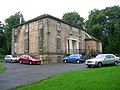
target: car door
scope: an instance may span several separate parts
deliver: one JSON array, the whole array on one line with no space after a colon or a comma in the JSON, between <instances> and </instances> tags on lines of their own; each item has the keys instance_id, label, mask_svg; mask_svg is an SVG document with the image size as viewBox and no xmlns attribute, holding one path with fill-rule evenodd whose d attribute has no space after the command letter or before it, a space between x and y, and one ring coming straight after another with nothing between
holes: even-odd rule
<instances>
[{"instance_id":1,"label":"car door","mask_svg":"<svg viewBox=\"0 0 120 90\"><path fill-rule=\"evenodd\" d=\"M68 58L69 63L70 62L73 62L75 57L73 56L75 55L70 55Z\"/></svg>"},{"instance_id":2,"label":"car door","mask_svg":"<svg viewBox=\"0 0 120 90\"><path fill-rule=\"evenodd\" d=\"M106 55L104 58L103 62L101 63L105 64L109 64L110 62L109 58L110 59L109 55Z\"/></svg>"},{"instance_id":3,"label":"car door","mask_svg":"<svg viewBox=\"0 0 120 90\"><path fill-rule=\"evenodd\" d=\"M26 55L25 60L26 63L29 63L29 57L30 56Z\"/></svg>"},{"instance_id":4,"label":"car door","mask_svg":"<svg viewBox=\"0 0 120 90\"><path fill-rule=\"evenodd\" d=\"M112 64L115 62L115 57L112 55L110 55L110 59L109 63Z\"/></svg>"},{"instance_id":5,"label":"car door","mask_svg":"<svg viewBox=\"0 0 120 90\"><path fill-rule=\"evenodd\" d=\"M27 63L27 55L23 55L21 59L21 60L23 63Z\"/></svg>"}]
</instances>

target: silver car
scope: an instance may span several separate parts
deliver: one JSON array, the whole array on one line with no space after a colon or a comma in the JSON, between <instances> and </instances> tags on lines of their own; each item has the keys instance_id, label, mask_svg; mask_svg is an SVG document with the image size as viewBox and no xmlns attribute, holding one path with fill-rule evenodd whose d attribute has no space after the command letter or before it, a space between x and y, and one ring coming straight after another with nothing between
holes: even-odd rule
<instances>
[{"instance_id":1,"label":"silver car","mask_svg":"<svg viewBox=\"0 0 120 90\"><path fill-rule=\"evenodd\" d=\"M18 62L18 59L20 58L15 57L12 55L6 55L4 59L5 59L5 62Z\"/></svg>"},{"instance_id":2,"label":"silver car","mask_svg":"<svg viewBox=\"0 0 120 90\"><path fill-rule=\"evenodd\" d=\"M86 59L86 63L85 63L88 67L95 66L101 67L102 65L109 64L113 64L117 66L120 61L120 58L115 56L116 55L110 54L98 54L95 58L87 60Z\"/></svg>"}]
</instances>

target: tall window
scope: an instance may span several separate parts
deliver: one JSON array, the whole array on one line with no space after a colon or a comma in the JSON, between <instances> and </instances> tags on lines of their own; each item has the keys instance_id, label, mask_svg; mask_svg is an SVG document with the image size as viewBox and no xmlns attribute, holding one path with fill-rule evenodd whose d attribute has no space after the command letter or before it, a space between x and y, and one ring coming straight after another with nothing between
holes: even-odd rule
<instances>
[{"instance_id":1,"label":"tall window","mask_svg":"<svg viewBox=\"0 0 120 90\"><path fill-rule=\"evenodd\" d=\"M44 30L39 29L38 32L38 50L41 49L43 49L44 37Z\"/></svg>"},{"instance_id":2,"label":"tall window","mask_svg":"<svg viewBox=\"0 0 120 90\"><path fill-rule=\"evenodd\" d=\"M27 25L29 24L25 25L25 33L28 33L29 26Z\"/></svg>"},{"instance_id":3,"label":"tall window","mask_svg":"<svg viewBox=\"0 0 120 90\"><path fill-rule=\"evenodd\" d=\"M57 26L56 27L57 31L61 31L61 23L59 22L57 22Z\"/></svg>"},{"instance_id":4,"label":"tall window","mask_svg":"<svg viewBox=\"0 0 120 90\"><path fill-rule=\"evenodd\" d=\"M71 37L73 34L73 30L71 26L70 25L69 34Z\"/></svg>"},{"instance_id":5,"label":"tall window","mask_svg":"<svg viewBox=\"0 0 120 90\"><path fill-rule=\"evenodd\" d=\"M44 21L40 20L38 22L38 29L42 29L43 27L43 22Z\"/></svg>"},{"instance_id":6,"label":"tall window","mask_svg":"<svg viewBox=\"0 0 120 90\"><path fill-rule=\"evenodd\" d=\"M28 53L29 45L29 35L28 31L29 29L29 25L27 24L25 25L24 36L24 52L27 53Z\"/></svg>"},{"instance_id":7,"label":"tall window","mask_svg":"<svg viewBox=\"0 0 120 90\"><path fill-rule=\"evenodd\" d=\"M18 28L17 28L15 29L14 30L14 42L17 42L17 38L18 32Z\"/></svg>"},{"instance_id":8,"label":"tall window","mask_svg":"<svg viewBox=\"0 0 120 90\"><path fill-rule=\"evenodd\" d=\"M18 28L14 29L14 35L17 35L18 33Z\"/></svg>"},{"instance_id":9,"label":"tall window","mask_svg":"<svg viewBox=\"0 0 120 90\"><path fill-rule=\"evenodd\" d=\"M56 41L57 43L57 49L61 49L61 38L59 37L58 36Z\"/></svg>"}]
</instances>

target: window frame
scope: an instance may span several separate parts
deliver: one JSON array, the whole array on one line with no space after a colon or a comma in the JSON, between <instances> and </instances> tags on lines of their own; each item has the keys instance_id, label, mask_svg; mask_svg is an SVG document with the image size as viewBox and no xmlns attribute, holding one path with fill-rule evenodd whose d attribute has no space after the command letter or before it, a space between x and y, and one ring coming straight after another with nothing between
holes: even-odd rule
<instances>
[{"instance_id":1,"label":"window frame","mask_svg":"<svg viewBox=\"0 0 120 90\"><path fill-rule=\"evenodd\" d=\"M38 23L38 29L42 29L44 24L43 25L43 20L39 20Z\"/></svg>"}]
</instances>

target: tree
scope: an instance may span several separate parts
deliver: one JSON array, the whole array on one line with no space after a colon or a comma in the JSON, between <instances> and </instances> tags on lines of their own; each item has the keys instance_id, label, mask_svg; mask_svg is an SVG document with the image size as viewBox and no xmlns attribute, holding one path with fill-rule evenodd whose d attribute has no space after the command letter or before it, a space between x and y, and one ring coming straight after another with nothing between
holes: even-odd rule
<instances>
[{"instance_id":1,"label":"tree","mask_svg":"<svg viewBox=\"0 0 120 90\"><path fill-rule=\"evenodd\" d=\"M86 21L85 26L88 32L93 35L93 36L97 38L103 42L103 52L106 53L120 53L120 49L119 44L120 46L120 39L119 41L120 35L120 7L118 6L114 6L112 7L108 7L104 9L101 10L95 9L90 12L89 19Z\"/></svg>"},{"instance_id":2,"label":"tree","mask_svg":"<svg viewBox=\"0 0 120 90\"><path fill-rule=\"evenodd\" d=\"M68 23L78 27L83 28L84 26L84 18L80 17L80 15L76 12L75 11L73 12L65 13L62 18L62 20Z\"/></svg>"},{"instance_id":3,"label":"tree","mask_svg":"<svg viewBox=\"0 0 120 90\"><path fill-rule=\"evenodd\" d=\"M6 37L8 50L7 51L8 53L6 54L10 54L11 52L11 39L12 31L12 27L17 25L21 23L19 22L23 23L24 21L23 15L19 12L14 15L11 15L10 17L5 20L5 35ZM21 21L20 22L20 20L21 20Z\"/></svg>"},{"instance_id":4,"label":"tree","mask_svg":"<svg viewBox=\"0 0 120 90\"><path fill-rule=\"evenodd\" d=\"M6 39L4 33L4 25L0 20L0 55L3 54L5 54L6 50Z\"/></svg>"}]
</instances>

